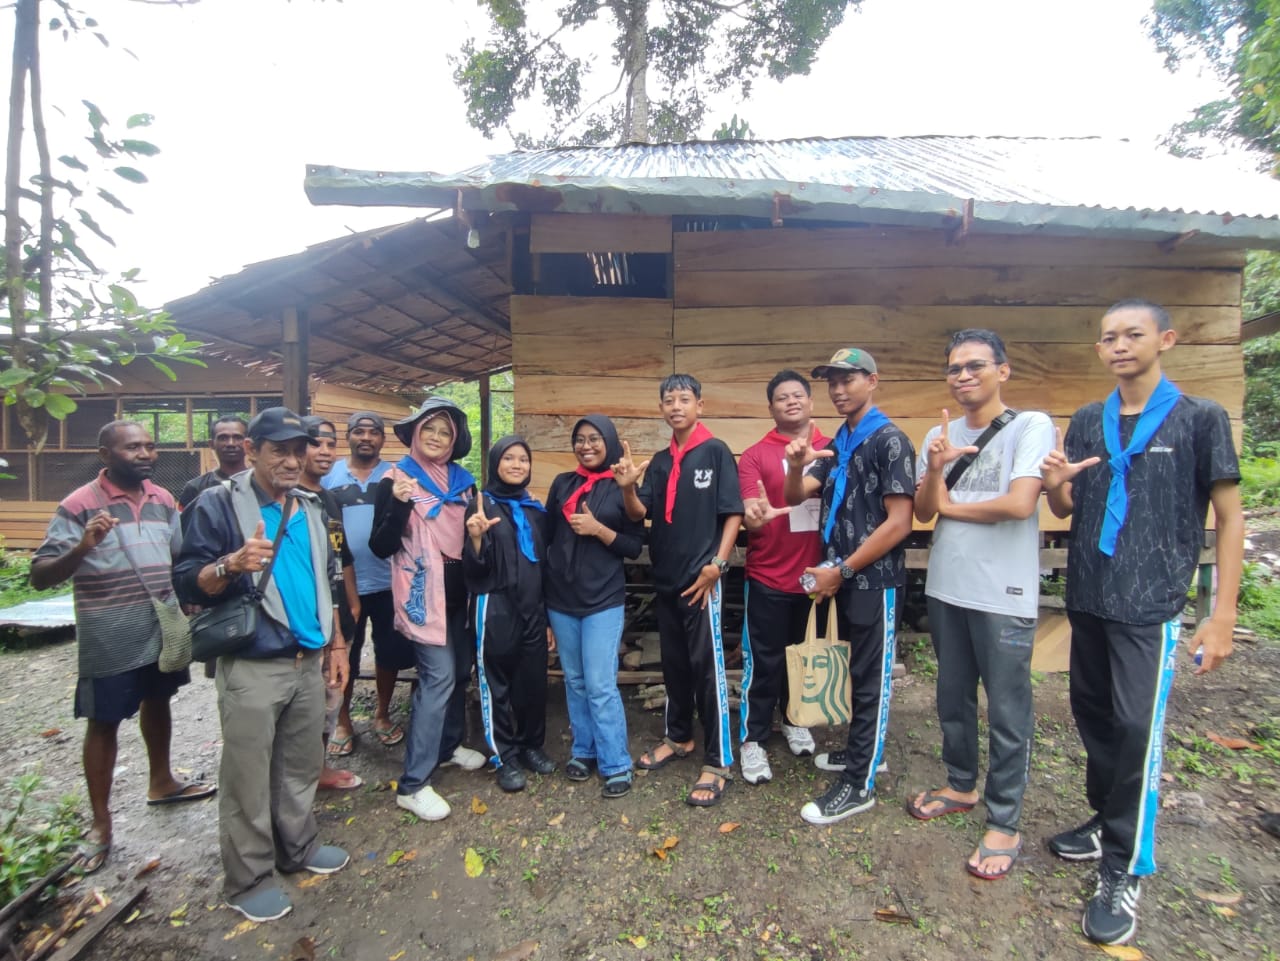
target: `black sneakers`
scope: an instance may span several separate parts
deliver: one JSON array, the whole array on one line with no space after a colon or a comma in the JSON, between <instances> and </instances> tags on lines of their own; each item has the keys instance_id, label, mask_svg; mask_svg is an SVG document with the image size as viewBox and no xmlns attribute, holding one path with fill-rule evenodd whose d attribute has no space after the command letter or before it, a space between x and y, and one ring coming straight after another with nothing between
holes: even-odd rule
<instances>
[{"instance_id":1,"label":"black sneakers","mask_svg":"<svg viewBox=\"0 0 1280 961\"><path fill-rule=\"evenodd\" d=\"M519 762L522 767L544 776L555 772L557 765L541 748L524 748L519 750L518 755Z\"/></svg>"},{"instance_id":2,"label":"black sneakers","mask_svg":"<svg viewBox=\"0 0 1280 961\"><path fill-rule=\"evenodd\" d=\"M1101 836L1102 830L1100 814L1095 814L1091 819L1083 824L1053 836L1048 842L1050 850L1059 857L1070 861L1099 860L1102 856Z\"/></svg>"},{"instance_id":3,"label":"black sneakers","mask_svg":"<svg viewBox=\"0 0 1280 961\"><path fill-rule=\"evenodd\" d=\"M1097 889L1087 905L1082 920L1082 932L1093 942L1104 945L1116 945L1126 943L1136 931L1136 910L1141 891L1140 880L1103 862L1100 866Z\"/></svg>"},{"instance_id":4,"label":"black sneakers","mask_svg":"<svg viewBox=\"0 0 1280 961\"><path fill-rule=\"evenodd\" d=\"M836 780L826 793L816 799L805 804L801 811L801 818L810 824L821 825L832 824L873 807L875 803L875 797L867 791L856 788L854 784L843 778Z\"/></svg>"}]
</instances>

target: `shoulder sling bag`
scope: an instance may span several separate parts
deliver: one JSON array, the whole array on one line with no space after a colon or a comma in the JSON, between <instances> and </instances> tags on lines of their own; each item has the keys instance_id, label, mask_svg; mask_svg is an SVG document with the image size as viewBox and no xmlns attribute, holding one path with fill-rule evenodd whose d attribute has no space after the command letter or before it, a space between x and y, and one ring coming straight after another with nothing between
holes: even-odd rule
<instances>
[{"instance_id":1,"label":"shoulder sling bag","mask_svg":"<svg viewBox=\"0 0 1280 961\"><path fill-rule=\"evenodd\" d=\"M207 662L222 656L233 655L248 646L256 635L258 610L279 554L279 548L289 520L294 498L290 495L286 499L279 528L273 542L272 558L260 576L253 589L195 614L190 620L192 641L192 655L195 660Z\"/></svg>"},{"instance_id":2,"label":"shoulder sling bag","mask_svg":"<svg viewBox=\"0 0 1280 961\"><path fill-rule=\"evenodd\" d=\"M975 443L977 451L963 455L955 461L951 470L945 480L945 486L948 491L952 490L960 478L976 459L982 451L998 432L1014 420L1020 412L1016 409L1008 408L995 418L978 438Z\"/></svg>"}]
</instances>

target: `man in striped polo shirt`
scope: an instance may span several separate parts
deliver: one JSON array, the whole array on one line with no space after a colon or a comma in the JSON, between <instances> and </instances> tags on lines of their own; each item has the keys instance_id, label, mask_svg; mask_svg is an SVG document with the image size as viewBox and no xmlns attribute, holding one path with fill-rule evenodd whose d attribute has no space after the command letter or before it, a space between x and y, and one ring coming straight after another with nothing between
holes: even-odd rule
<instances>
[{"instance_id":1,"label":"man in striped polo shirt","mask_svg":"<svg viewBox=\"0 0 1280 961\"><path fill-rule=\"evenodd\" d=\"M172 495L149 480L156 458L156 446L147 431L135 421L114 421L101 428L98 453L105 466L96 479L74 491L60 503L31 565L32 587L45 590L71 578L74 592L79 674L75 695L75 716L88 719L82 760L94 819L83 846L86 872L95 871L105 863L111 849L110 789L117 756L119 722L138 714L150 765L148 804L157 805L208 798L217 790L209 784L177 782L170 767L171 696L190 679L188 670L165 674L158 669L162 633L151 598L163 599L172 593L171 568L178 546L178 512Z\"/></svg>"}]
</instances>

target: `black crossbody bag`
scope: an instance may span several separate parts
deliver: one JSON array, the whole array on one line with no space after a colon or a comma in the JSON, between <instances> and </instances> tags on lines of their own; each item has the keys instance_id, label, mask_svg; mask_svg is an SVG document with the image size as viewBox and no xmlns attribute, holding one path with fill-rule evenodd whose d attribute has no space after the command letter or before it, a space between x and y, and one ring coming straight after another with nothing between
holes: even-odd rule
<instances>
[{"instance_id":1,"label":"black crossbody bag","mask_svg":"<svg viewBox=\"0 0 1280 961\"><path fill-rule=\"evenodd\" d=\"M948 491L952 490L961 477L977 458L985 447L994 437L1001 430L1015 419L1021 411L1007 407L1000 415L995 418L978 438L975 443L977 451L966 454L956 460L945 480L945 486Z\"/></svg>"},{"instance_id":2,"label":"black crossbody bag","mask_svg":"<svg viewBox=\"0 0 1280 961\"><path fill-rule=\"evenodd\" d=\"M279 554L279 548L289 520L294 498L290 495L286 500L279 529L274 540L272 557L253 589L210 608L205 609L192 616L189 621L191 634L192 658L197 661L208 662L222 656L233 655L247 647L252 641L257 631L258 611Z\"/></svg>"}]
</instances>

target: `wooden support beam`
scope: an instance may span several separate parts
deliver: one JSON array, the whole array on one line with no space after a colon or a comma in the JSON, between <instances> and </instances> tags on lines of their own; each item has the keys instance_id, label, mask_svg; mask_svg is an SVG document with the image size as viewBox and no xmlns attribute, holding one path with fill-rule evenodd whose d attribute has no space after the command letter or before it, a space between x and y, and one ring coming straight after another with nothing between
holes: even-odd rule
<instances>
[{"instance_id":1,"label":"wooden support beam","mask_svg":"<svg viewBox=\"0 0 1280 961\"><path fill-rule=\"evenodd\" d=\"M301 311L294 307L286 307L282 312L283 376L283 401L286 407L302 415L309 413L310 403L308 377L309 349L309 326L305 310Z\"/></svg>"},{"instance_id":2,"label":"wooden support beam","mask_svg":"<svg viewBox=\"0 0 1280 961\"><path fill-rule=\"evenodd\" d=\"M479 397L481 422L480 427L480 443L481 487L487 482L487 455L492 443L492 411L491 406L490 375L486 374L479 377Z\"/></svg>"}]
</instances>

